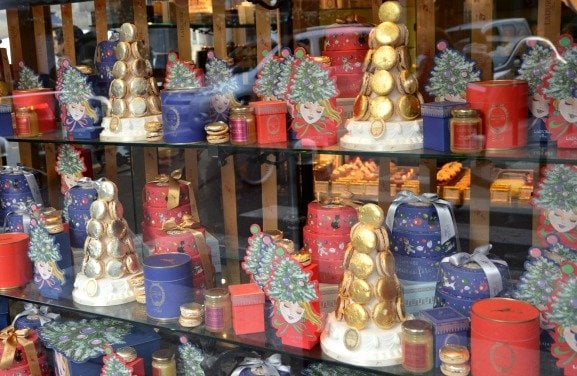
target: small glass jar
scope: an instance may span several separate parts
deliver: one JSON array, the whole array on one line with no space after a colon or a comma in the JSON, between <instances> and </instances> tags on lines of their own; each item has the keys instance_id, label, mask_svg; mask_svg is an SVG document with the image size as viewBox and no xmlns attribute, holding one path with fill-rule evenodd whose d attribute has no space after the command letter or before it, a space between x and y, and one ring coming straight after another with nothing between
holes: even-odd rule
<instances>
[{"instance_id":1,"label":"small glass jar","mask_svg":"<svg viewBox=\"0 0 577 376\"><path fill-rule=\"evenodd\" d=\"M156 350L152 355L152 376L176 376L176 363L174 353L172 350L166 349Z\"/></svg>"},{"instance_id":2,"label":"small glass jar","mask_svg":"<svg viewBox=\"0 0 577 376\"><path fill-rule=\"evenodd\" d=\"M228 289L224 288L214 288L206 290L205 294L205 329L212 332L224 332L229 330L232 326L232 305Z\"/></svg>"},{"instance_id":3,"label":"small glass jar","mask_svg":"<svg viewBox=\"0 0 577 376\"><path fill-rule=\"evenodd\" d=\"M239 145L255 143L257 139L256 134L256 122L253 108L249 106L237 106L230 108L229 120L230 138L230 143Z\"/></svg>"},{"instance_id":4,"label":"small glass jar","mask_svg":"<svg viewBox=\"0 0 577 376\"><path fill-rule=\"evenodd\" d=\"M468 153L481 151L483 147L482 120L477 109L466 108L456 108L451 111L452 117L450 121L450 143L451 151L458 153Z\"/></svg>"},{"instance_id":5,"label":"small glass jar","mask_svg":"<svg viewBox=\"0 0 577 376\"><path fill-rule=\"evenodd\" d=\"M422 320L415 319L413 320L408 320L402 323L401 328L402 367L413 373L424 373L430 371L433 367L434 362L433 351L433 339L432 326L429 322Z\"/></svg>"},{"instance_id":6,"label":"small glass jar","mask_svg":"<svg viewBox=\"0 0 577 376\"><path fill-rule=\"evenodd\" d=\"M37 136L39 133L39 128L37 115L35 111L30 107L19 107L21 108L16 108L14 118L14 128L16 135L21 136Z\"/></svg>"}]
</instances>

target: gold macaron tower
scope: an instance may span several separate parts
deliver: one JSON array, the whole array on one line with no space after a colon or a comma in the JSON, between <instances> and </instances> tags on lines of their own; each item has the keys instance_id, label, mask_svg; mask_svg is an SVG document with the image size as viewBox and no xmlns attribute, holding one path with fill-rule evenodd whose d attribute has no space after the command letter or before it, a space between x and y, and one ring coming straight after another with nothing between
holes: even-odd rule
<instances>
[{"instance_id":1,"label":"gold macaron tower","mask_svg":"<svg viewBox=\"0 0 577 376\"><path fill-rule=\"evenodd\" d=\"M155 141L162 140L162 127L161 104L158 87L154 77L152 66L148 58L149 54L148 49L141 40L137 40L137 29L135 25L125 22L120 29L120 38L115 50L117 60L114 65L112 71L114 78L110 85L109 92L110 101L107 109L107 113L102 122L103 130L100 135L100 140L121 141Z\"/></svg>"},{"instance_id":2,"label":"gold macaron tower","mask_svg":"<svg viewBox=\"0 0 577 376\"><path fill-rule=\"evenodd\" d=\"M411 70L411 58L408 47L409 33L407 26L399 22L402 15L402 7L398 1L386 1L379 8L380 23L369 34L369 48L363 66L363 81L360 91L355 100L353 111L353 118L348 120L346 125L347 133L340 138L340 146L347 149L360 150L392 151L399 150L413 150L422 148L423 143L422 122L420 110L422 97L418 91L418 84L416 76Z\"/></svg>"},{"instance_id":3,"label":"gold macaron tower","mask_svg":"<svg viewBox=\"0 0 577 376\"><path fill-rule=\"evenodd\" d=\"M87 237L84 244L84 256L81 268L76 276L72 295L75 302L80 304L92 306L106 306L122 304L136 300L138 292L139 279L143 280L141 265L135 250L133 235L124 217L123 207L118 198L117 186L112 181L104 180L97 182L98 199L93 202L90 207L90 218L86 225Z\"/></svg>"},{"instance_id":4,"label":"gold macaron tower","mask_svg":"<svg viewBox=\"0 0 577 376\"><path fill-rule=\"evenodd\" d=\"M336 310L328 315L326 324L321 337L322 350L328 355L343 362L362 366L377 367L401 364L401 350L399 334L401 330L401 324L405 319L405 309L400 282L396 275L394 258L389 248L389 238L384 224L385 214L377 204L367 204L359 208L359 221L351 230L351 240L345 253L343 278L339 286L339 294L336 304Z\"/></svg>"}]
</instances>

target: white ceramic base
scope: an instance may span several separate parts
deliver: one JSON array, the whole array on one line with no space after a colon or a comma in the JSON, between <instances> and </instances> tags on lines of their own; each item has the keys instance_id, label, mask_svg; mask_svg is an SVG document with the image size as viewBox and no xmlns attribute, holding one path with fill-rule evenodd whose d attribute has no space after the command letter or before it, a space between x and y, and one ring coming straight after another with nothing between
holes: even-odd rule
<instances>
[{"instance_id":1,"label":"white ceramic base","mask_svg":"<svg viewBox=\"0 0 577 376\"><path fill-rule=\"evenodd\" d=\"M423 145L422 119L408 121L398 121L386 122L383 133L377 137L371 134L371 127L372 121L359 121L349 120L346 125L347 133L340 138L339 146L343 148L352 150L375 151L400 151L421 149Z\"/></svg>"},{"instance_id":2,"label":"white ceramic base","mask_svg":"<svg viewBox=\"0 0 577 376\"><path fill-rule=\"evenodd\" d=\"M324 353L335 359L345 363L361 366L370 367L380 367L396 365L401 363L401 349L399 333L401 332L401 325L397 324L392 328L388 330L379 329L371 320L367 328L359 331L359 341L358 345L354 350L350 350L345 346L344 341L345 333L349 328L345 320L339 322L336 318L334 312L328 315L326 324L321 337L321 347Z\"/></svg>"},{"instance_id":3,"label":"white ceramic base","mask_svg":"<svg viewBox=\"0 0 577 376\"><path fill-rule=\"evenodd\" d=\"M147 141L147 136L148 132L145 129L145 124L149 122L162 122L162 117L159 113L158 115L151 115L142 117L120 118L119 123L118 131L114 132L110 130L110 125L113 117L104 117L102 121L102 127L104 128L100 135L100 140L107 141L122 141L126 142L135 141Z\"/></svg>"},{"instance_id":4,"label":"white ceramic base","mask_svg":"<svg viewBox=\"0 0 577 376\"><path fill-rule=\"evenodd\" d=\"M87 277L82 273L77 273L74 285L74 289L72 293L73 301L79 304L91 306L107 306L123 304L134 301L135 297L133 291L128 282L132 275L116 279L108 278L96 279Z\"/></svg>"}]
</instances>

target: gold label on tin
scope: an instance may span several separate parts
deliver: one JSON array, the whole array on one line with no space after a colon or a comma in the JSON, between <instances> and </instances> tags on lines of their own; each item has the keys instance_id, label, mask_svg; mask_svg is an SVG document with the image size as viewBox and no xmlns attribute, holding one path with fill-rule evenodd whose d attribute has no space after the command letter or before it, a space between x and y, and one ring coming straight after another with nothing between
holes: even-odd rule
<instances>
[{"instance_id":1,"label":"gold label on tin","mask_svg":"<svg viewBox=\"0 0 577 376\"><path fill-rule=\"evenodd\" d=\"M385 122L381 120L373 120L375 121L371 122L370 129L370 133L373 138L377 139L381 137L384 134L385 130Z\"/></svg>"},{"instance_id":2,"label":"gold label on tin","mask_svg":"<svg viewBox=\"0 0 577 376\"><path fill-rule=\"evenodd\" d=\"M343 342L345 346L349 351L353 351L357 349L359 345L360 341L360 334L357 330L353 328L350 328L345 331L343 339Z\"/></svg>"},{"instance_id":3,"label":"gold label on tin","mask_svg":"<svg viewBox=\"0 0 577 376\"><path fill-rule=\"evenodd\" d=\"M91 278L86 281L86 282L84 286L84 292L85 292L87 296L92 297L97 295L98 291L98 283L96 279L92 278Z\"/></svg>"}]
</instances>

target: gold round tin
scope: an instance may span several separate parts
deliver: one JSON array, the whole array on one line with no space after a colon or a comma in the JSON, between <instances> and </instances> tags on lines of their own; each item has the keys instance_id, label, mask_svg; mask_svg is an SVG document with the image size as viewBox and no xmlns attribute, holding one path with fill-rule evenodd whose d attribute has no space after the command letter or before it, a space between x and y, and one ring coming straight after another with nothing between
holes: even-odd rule
<instances>
[{"instance_id":1,"label":"gold round tin","mask_svg":"<svg viewBox=\"0 0 577 376\"><path fill-rule=\"evenodd\" d=\"M99 278L103 275L103 271L102 264L99 260L93 259L87 259L84 265L84 274L89 278L94 278L98 279Z\"/></svg>"},{"instance_id":2,"label":"gold round tin","mask_svg":"<svg viewBox=\"0 0 577 376\"><path fill-rule=\"evenodd\" d=\"M137 41L133 43L131 43L131 50L132 54L135 58L146 59L148 54L148 51L143 41Z\"/></svg>"},{"instance_id":3,"label":"gold round tin","mask_svg":"<svg viewBox=\"0 0 577 376\"><path fill-rule=\"evenodd\" d=\"M147 94L148 92L148 80L144 78L140 77L135 77L131 79L130 79L128 87L129 93L132 95L139 96L143 96Z\"/></svg>"},{"instance_id":4,"label":"gold round tin","mask_svg":"<svg viewBox=\"0 0 577 376\"><path fill-rule=\"evenodd\" d=\"M123 79L126 75L128 69L126 63L123 61L118 60L115 63L112 70L112 74L115 78L119 79Z\"/></svg>"},{"instance_id":5,"label":"gold round tin","mask_svg":"<svg viewBox=\"0 0 577 376\"><path fill-rule=\"evenodd\" d=\"M117 279L117 278L121 278L124 274L124 269L123 264L121 260L114 259L110 259L112 260L107 261L105 269L106 269L106 274L112 278Z\"/></svg>"},{"instance_id":6,"label":"gold round tin","mask_svg":"<svg viewBox=\"0 0 577 376\"><path fill-rule=\"evenodd\" d=\"M116 47L115 48L115 53L117 60L124 61L128 60L130 57L130 44L125 42L119 41Z\"/></svg>"},{"instance_id":7,"label":"gold round tin","mask_svg":"<svg viewBox=\"0 0 577 376\"><path fill-rule=\"evenodd\" d=\"M158 96L148 96L146 102L147 100L147 110L152 114L160 114L161 112L161 102Z\"/></svg>"},{"instance_id":8,"label":"gold round tin","mask_svg":"<svg viewBox=\"0 0 577 376\"><path fill-rule=\"evenodd\" d=\"M111 114L120 118L125 117L126 113L126 103L124 99L119 98L115 98L112 102L111 110Z\"/></svg>"},{"instance_id":9,"label":"gold round tin","mask_svg":"<svg viewBox=\"0 0 577 376\"><path fill-rule=\"evenodd\" d=\"M105 247L102 241L98 239L90 237L88 237L87 236L85 249L88 255L92 258L99 259L104 255L105 251Z\"/></svg>"},{"instance_id":10,"label":"gold round tin","mask_svg":"<svg viewBox=\"0 0 577 376\"><path fill-rule=\"evenodd\" d=\"M350 290L350 296L356 303L363 304L367 304L370 300L372 296L371 287L368 282L362 279L357 278L352 282Z\"/></svg>"},{"instance_id":11,"label":"gold round tin","mask_svg":"<svg viewBox=\"0 0 577 376\"><path fill-rule=\"evenodd\" d=\"M108 202L116 199L118 194L117 187L112 181L110 181L106 180L106 181L99 182L97 185L98 198Z\"/></svg>"},{"instance_id":12,"label":"gold round tin","mask_svg":"<svg viewBox=\"0 0 577 376\"><path fill-rule=\"evenodd\" d=\"M149 68L146 62L146 60L142 59L136 59L130 64L130 68L131 72L134 76L141 77L146 77L149 75L147 75Z\"/></svg>"},{"instance_id":13,"label":"gold round tin","mask_svg":"<svg viewBox=\"0 0 577 376\"><path fill-rule=\"evenodd\" d=\"M372 316L373 320L378 327L382 329L390 329L397 321L397 315L395 303L390 301L385 302L381 302L373 307Z\"/></svg>"},{"instance_id":14,"label":"gold round tin","mask_svg":"<svg viewBox=\"0 0 577 376\"><path fill-rule=\"evenodd\" d=\"M383 210L379 205L373 204L368 204L362 206L359 210L358 217L359 215L359 221L363 223L371 226L376 229L380 227L383 223L385 218L385 214Z\"/></svg>"},{"instance_id":15,"label":"gold round tin","mask_svg":"<svg viewBox=\"0 0 577 376\"><path fill-rule=\"evenodd\" d=\"M395 283L391 283L396 280L389 277L381 277L377 282L375 289L375 295L382 300L390 300L394 301L397 296L399 292L399 287Z\"/></svg>"},{"instance_id":16,"label":"gold round tin","mask_svg":"<svg viewBox=\"0 0 577 376\"><path fill-rule=\"evenodd\" d=\"M354 276L358 278L364 279L371 275L374 269L374 263L371 257L368 254L356 252L351 259L349 267Z\"/></svg>"},{"instance_id":17,"label":"gold round tin","mask_svg":"<svg viewBox=\"0 0 577 376\"><path fill-rule=\"evenodd\" d=\"M101 220L105 218L108 210L107 203L107 202L101 199L97 199L91 204L90 209L90 214L91 218L99 220Z\"/></svg>"},{"instance_id":18,"label":"gold round tin","mask_svg":"<svg viewBox=\"0 0 577 376\"><path fill-rule=\"evenodd\" d=\"M353 107L353 118L356 120L361 120L359 121L365 120L367 119L369 104L369 100L367 96L365 95L359 94L355 99L355 101Z\"/></svg>"},{"instance_id":19,"label":"gold round tin","mask_svg":"<svg viewBox=\"0 0 577 376\"><path fill-rule=\"evenodd\" d=\"M108 203L108 212L111 218L114 219L119 219L124 217L124 209L122 203L118 201L114 200L109 202Z\"/></svg>"},{"instance_id":20,"label":"gold round tin","mask_svg":"<svg viewBox=\"0 0 577 376\"><path fill-rule=\"evenodd\" d=\"M123 258L126 254L128 250L126 245L123 241L116 238L109 238L107 246L107 251L110 256L117 259Z\"/></svg>"},{"instance_id":21,"label":"gold round tin","mask_svg":"<svg viewBox=\"0 0 577 376\"><path fill-rule=\"evenodd\" d=\"M386 120L390 119L394 112L394 106L392 102L388 97L384 96L379 96L372 98L369 102L369 110L370 116L374 119L378 119L386 121Z\"/></svg>"},{"instance_id":22,"label":"gold round tin","mask_svg":"<svg viewBox=\"0 0 577 376\"><path fill-rule=\"evenodd\" d=\"M414 120L420 116L420 100L414 95L406 94L399 99L397 104L399 116L406 120Z\"/></svg>"},{"instance_id":23,"label":"gold round tin","mask_svg":"<svg viewBox=\"0 0 577 376\"><path fill-rule=\"evenodd\" d=\"M127 226L126 222L122 219L116 219L109 223L107 228L107 232L109 236L119 239L124 238L127 232Z\"/></svg>"},{"instance_id":24,"label":"gold round tin","mask_svg":"<svg viewBox=\"0 0 577 376\"><path fill-rule=\"evenodd\" d=\"M397 53L394 47L388 46L390 45L386 45L380 47L374 52L372 60L375 68L380 69L389 70L393 68L397 63Z\"/></svg>"},{"instance_id":25,"label":"gold round tin","mask_svg":"<svg viewBox=\"0 0 577 376\"><path fill-rule=\"evenodd\" d=\"M393 22L395 23L399 21L401 17L402 9L400 3L397 1L384 1L379 8L378 15L380 22Z\"/></svg>"},{"instance_id":26,"label":"gold round tin","mask_svg":"<svg viewBox=\"0 0 577 376\"><path fill-rule=\"evenodd\" d=\"M347 325L353 328L360 330L364 329L367 325L370 317L369 314L363 305L356 303L352 303L347 306L344 311L344 317Z\"/></svg>"},{"instance_id":27,"label":"gold round tin","mask_svg":"<svg viewBox=\"0 0 577 376\"><path fill-rule=\"evenodd\" d=\"M119 37L120 41L129 42L134 42L136 38L136 34L137 30L135 25L130 23L125 23L121 25L119 32Z\"/></svg>"},{"instance_id":28,"label":"gold round tin","mask_svg":"<svg viewBox=\"0 0 577 376\"><path fill-rule=\"evenodd\" d=\"M201 304L192 302L194 303L187 303L180 305L180 312L182 317L189 318L198 318L203 316L204 314L204 308Z\"/></svg>"},{"instance_id":29,"label":"gold round tin","mask_svg":"<svg viewBox=\"0 0 577 376\"><path fill-rule=\"evenodd\" d=\"M111 82L110 86L109 91L111 95L112 96L116 98L123 98L125 97L127 93L125 81L121 79L116 78Z\"/></svg>"},{"instance_id":30,"label":"gold round tin","mask_svg":"<svg viewBox=\"0 0 577 376\"><path fill-rule=\"evenodd\" d=\"M362 224L356 227L354 231L352 231L351 238L351 243L354 249L358 252L365 253L369 253L376 250L377 242L377 238L375 233L371 227L367 225Z\"/></svg>"},{"instance_id":31,"label":"gold round tin","mask_svg":"<svg viewBox=\"0 0 577 376\"><path fill-rule=\"evenodd\" d=\"M139 97L135 97L130 100L128 106L129 112L132 116L136 117L140 117L146 115L147 111L147 105L146 101L143 97L137 96Z\"/></svg>"},{"instance_id":32,"label":"gold round tin","mask_svg":"<svg viewBox=\"0 0 577 376\"><path fill-rule=\"evenodd\" d=\"M396 23L386 21L378 25L375 29L375 36L376 40L379 45L389 45L394 46L398 44L401 36L401 32L399 27Z\"/></svg>"},{"instance_id":33,"label":"gold round tin","mask_svg":"<svg viewBox=\"0 0 577 376\"><path fill-rule=\"evenodd\" d=\"M99 221L95 219L90 219L87 223L86 227L87 235L90 237L97 239L101 238L104 234L104 228L103 224Z\"/></svg>"},{"instance_id":34,"label":"gold round tin","mask_svg":"<svg viewBox=\"0 0 577 376\"><path fill-rule=\"evenodd\" d=\"M390 94L395 84L394 78L390 72L384 69L380 69L375 71L371 79L371 89L375 94L384 96Z\"/></svg>"}]
</instances>

